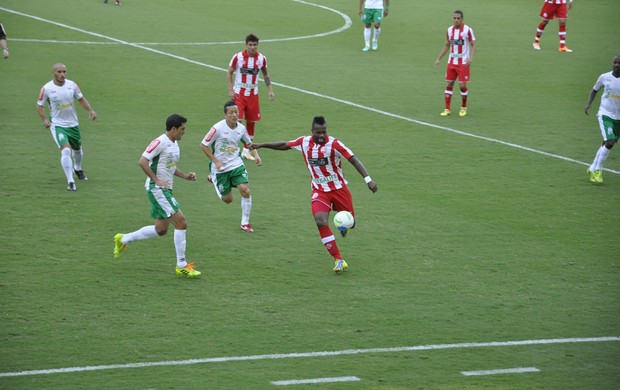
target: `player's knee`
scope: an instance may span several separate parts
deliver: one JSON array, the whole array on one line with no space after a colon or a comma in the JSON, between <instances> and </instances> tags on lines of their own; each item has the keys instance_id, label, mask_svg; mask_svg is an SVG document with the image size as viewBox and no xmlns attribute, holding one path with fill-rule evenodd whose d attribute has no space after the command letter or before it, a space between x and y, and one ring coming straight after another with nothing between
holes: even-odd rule
<instances>
[{"instance_id":1,"label":"player's knee","mask_svg":"<svg viewBox=\"0 0 620 390\"><path fill-rule=\"evenodd\" d=\"M156 227L156 232L159 236L163 236L167 234L168 229L167 225L166 227Z\"/></svg>"},{"instance_id":2,"label":"player's knee","mask_svg":"<svg viewBox=\"0 0 620 390\"><path fill-rule=\"evenodd\" d=\"M604 146L608 149L612 149L615 144L615 140L613 139L609 140L606 140L604 144Z\"/></svg>"},{"instance_id":3,"label":"player's knee","mask_svg":"<svg viewBox=\"0 0 620 390\"><path fill-rule=\"evenodd\" d=\"M315 222L318 228L321 228L325 226L328 226L328 218L325 216L319 215L315 215L314 218L315 218Z\"/></svg>"}]
</instances>

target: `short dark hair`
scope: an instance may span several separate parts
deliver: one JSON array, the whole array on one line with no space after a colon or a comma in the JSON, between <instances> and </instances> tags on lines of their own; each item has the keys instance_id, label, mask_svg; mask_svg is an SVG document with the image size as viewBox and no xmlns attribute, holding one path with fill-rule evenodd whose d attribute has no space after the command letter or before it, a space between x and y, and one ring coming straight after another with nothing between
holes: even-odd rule
<instances>
[{"instance_id":1,"label":"short dark hair","mask_svg":"<svg viewBox=\"0 0 620 390\"><path fill-rule=\"evenodd\" d=\"M259 42L259 38L255 35L252 33L248 35L247 35L245 39L245 40L246 45L248 42Z\"/></svg>"},{"instance_id":2,"label":"short dark hair","mask_svg":"<svg viewBox=\"0 0 620 390\"><path fill-rule=\"evenodd\" d=\"M315 125L315 124L321 126L326 125L326 121L324 117L322 116L316 116L313 118L312 127L313 129Z\"/></svg>"},{"instance_id":3,"label":"short dark hair","mask_svg":"<svg viewBox=\"0 0 620 390\"><path fill-rule=\"evenodd\" d=\"M187 118L184 117L178 114L172 114L167 118L166 123L166 131L168 131L172 129L173 128L178 128L183 124L187 122Z\"/></svg>"},{"instance_id":4,"label":"short dark hair","mask_svg":"<svg viewBox=\"0 0 620 390\"><path fill-rule=\"evenodd\" d=\"M458 14L462 17L460 18L464 18L463 12L460 10L456 10L452 13L454 14Z\"/></svg>"},{"instance_id":5,"label":"short dark hair","mask_svg":"<svg viewBox=\"0 0 620 390\"><path fill-rule=\"evenodd\" d=\"M224 105L223 110L224 108L224 113L227 113L227 108L232 106L236 106L237 105L235 101L229 100Z\"/></svg>"}]
</instances>

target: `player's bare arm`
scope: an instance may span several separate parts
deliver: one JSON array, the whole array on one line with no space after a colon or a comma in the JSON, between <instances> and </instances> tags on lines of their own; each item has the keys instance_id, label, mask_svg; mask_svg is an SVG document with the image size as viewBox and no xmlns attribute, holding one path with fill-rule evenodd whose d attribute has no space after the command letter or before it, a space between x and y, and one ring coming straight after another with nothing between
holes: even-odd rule
<instances>
[{"instance_id":1,"label":"player's bare arm","mask_svg":"<svg viewBox=\"0 0 620 390\"><path fill-rule=\"evenodd\" d=\"M470 43L471 47L470 55L466 62L466 65L470 65L472 63L476 50L477 46L475 41L471 41Z\"/></svg>"},{"instance_id":2,"label":"player's bare arm","mask_svg":"<svg viewBox=\"0 0 620 390\"><path fill-rule=\"evenodd\" d=\"M90 104L86 98L82 97L82 98L78 100L82 107L88 111L88 113L89 119L94 120L96 120L97 116L96 112L93 110Z\"/></svg>"},{"instance_id":3,"label":"player's bare arm","mask_svg":"<svg viewBox=\"0 0 620 390\"><path fill-rule=\"evenodd\" d=\"M186 180L192 181L196 181L196 175L194 172L190 172L186 173L177 168L175 171L174 175L182 178Z\"/></svg>"},{"instance_id":4,"label":"player's bare arm","mask_svg":"<svg viewBox=\"0 0 620 390\"><path fill-rule=\"evenodd\" d=\"M281 141L277 142L257 143L252 143L249 147L250 149L254 149L265 148L276 150L287 150L291 149L287 142L285 141Z\"/></svg>"},{"instance_id":5,"label":"player's bare arm","mask_svg":"<svg viewBox=\"0 0 620 390\"><path fill-rule=\"evenodd\" d=\"M253 143L250 143L245 146L247 146L249 150L250 149L255 160L255 162L257 166L261 166L262 164L262 160L256 148L252 148Z\"/></svg>"},{"instance_id":6,"label":"player's bare arm","mask_svg":"<svg viewBox=\"0 0 620 390\"><path fill-rule=\"evenodd\" d=\"M233 67L229 67L227 74L227 82L229 94L230 99L234 99L233 77L235 70Z\"/></svg>"},{"instance_id":7,"label":"player's bare arm","mask_svg":"<svg viewBox=\"0 0 620 390\"><path fill-rule=\"evenodd\" d=\"M584 110L586 115L589 115L589 110L596 96L598 91L597 91L593 89L590 93L589 96L588 101L586 105Z\"/></svg>"},{"instance_id":8,"label":"player's bare arm","mask_svg":"<svg viewBox=\"0 0 620 390\"><path fill-rule=\"evenodd\" d=\"M272 100L275 98L275 94L274 94L271 80L267 70L266 68L262 69L263 77L265 84L268 88L269 99Z\"/></svg>"},{"instance_id":9,"label":"player's bare arm","mask_svg":"<svg viewBox=\"0 0 620 390\"><path fill-rule=\"evenodd\" d=\"M43 123L43 126L46 128L50 128L51 124L49 121L48 117L45 110L43 106L37 105L37 111Z\"/></svg>"},{"instance_id":10,"label":"player's bare arm","mask_svg":"<svg viewBox=\"0 0 620 390\"><path fill-rule=\"evenodd\" d=\"M142 155L138 164L144 172L155 184L161 188L165 189L169 188L169 181L165 180L159 179L151 169L149 160Z\"/></svg>"},{"instance_id":11,"label":"player's bare arm","mask_svg":"<svg viewBox=\"0 0 620 390\"><path fill-rule=\"evenodd\" d=\"M437 68L440 62L440 61L447 52L448 52L449 48L449 42L446 42L446 43L442 48L435 62L435 67Z\"/></svg>"},{"instance_id":12,"label":"player's bare arm","mask_svg":"<svg viewBox=\"0 0 620 390\"><path fill-rule=\"evenodd\" d=\"M372 180L368 172L360 160L354 155L348 160L362 176L367 184L368 188L374 193L378 190L377 184Z\"/></svg>"},{"instance_id":13,"label":"player's bare arm","mask_svg":"<svg viewBox=\"0 0 620 390\"><path fill-rule=\"evenodd\" d=\"M222 168L222 163L215 156L211 150L211 148L202 144L201 143L201 148L205 154L211 161L219 172Z\"/></svg>"}]
</instances>

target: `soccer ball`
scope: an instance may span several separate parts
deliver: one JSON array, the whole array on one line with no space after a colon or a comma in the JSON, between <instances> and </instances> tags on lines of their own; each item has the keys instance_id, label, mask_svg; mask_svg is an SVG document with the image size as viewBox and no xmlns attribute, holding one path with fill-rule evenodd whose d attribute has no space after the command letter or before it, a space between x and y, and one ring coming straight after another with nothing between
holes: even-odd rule
<instances>
[{"instance_id":1,"label":"soccer ball","mask_svg":"<svg viewBox=\"0 0 620 390\"><path fill-rule=\"evenodd\" d=\"M341 211L337 213L336 213L333 220L334 224L337 228L343 227L347 228L347 229L352 227L354 225L355 221L353 216L350 212L346 211Z\"/></svg>"}]
</instances>

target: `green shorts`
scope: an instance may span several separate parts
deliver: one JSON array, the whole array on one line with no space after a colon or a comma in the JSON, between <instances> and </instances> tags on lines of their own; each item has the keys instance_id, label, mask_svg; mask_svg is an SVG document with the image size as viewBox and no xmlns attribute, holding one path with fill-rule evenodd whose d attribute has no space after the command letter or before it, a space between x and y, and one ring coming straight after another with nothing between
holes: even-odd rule
<instances>
[{"instance_id":1,"label":"green shorts","mask_svg":"<svg viewBox=\"0 0 620 390\"><path fill-rule=\"evenodd\" d=\"M78 151L81 147L81 136L79 126L72 127L68 127L52 126L51 130L55 141L59 148L60 147L68 143L69 143L71 148Z\"/></svg>"},{"instance_id":2,"label":"green shorts","mask_svg":"<svg viewBox=\"0 0 620 390\"><path fill-rule=\"evenodd\" d=\"M382 22L383 14L383 10L381 9L370 9L364 8L364 9L361 21L366 24L377 23L381 24L380 23Z\"/></svg>"},{"instance_id":3,"label":"green shorts","mask_svg":"<svg viewBox=\"0 0 620 390\"><path fill-rule=\"evenodd\" d=\"M248 174L246 167L242 165L230 171L215 174L213 178L213 183L220 197L227 194L231 192L232 187L236 187L240 184L249 183Z\"/></svg>"},{"instance_id":4,"label":"green shorts","mask_svg":"<svg viewBox=\"0 0 620 390\"><path fill-rule=\"evenodd\" d=\"M620 137L620 120L615 120L607 116L603 115L598 115L598 120L600 128L603 138L605 141L614 139L617 143Z\"/></svg>"},{"instance_id":5,"label":"green shorts","mask_svg":"<svg viewBox=\"0 0 620 390\"><path fill-rule=\"evenodd\" d=\"M150 214L153 219L165 219L169 218L174 214L180 210L180 206L174 197L171 189L162 189L157 186L153 186L146 192L151 205L150 210Z\"/></svg>"}]
</instances>

